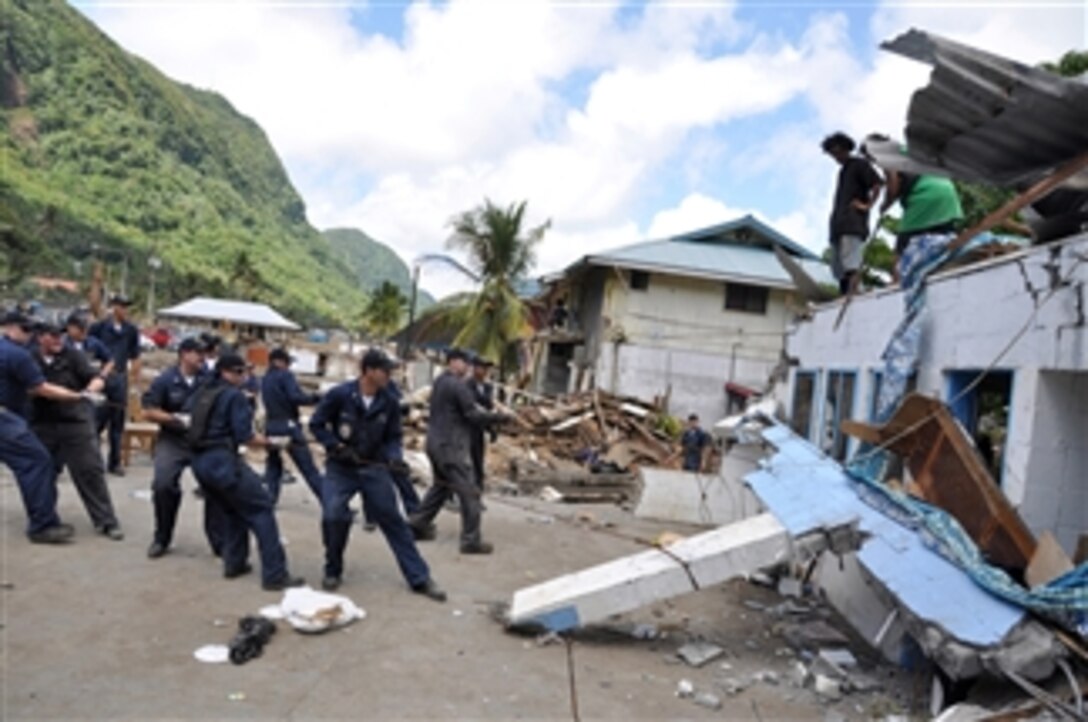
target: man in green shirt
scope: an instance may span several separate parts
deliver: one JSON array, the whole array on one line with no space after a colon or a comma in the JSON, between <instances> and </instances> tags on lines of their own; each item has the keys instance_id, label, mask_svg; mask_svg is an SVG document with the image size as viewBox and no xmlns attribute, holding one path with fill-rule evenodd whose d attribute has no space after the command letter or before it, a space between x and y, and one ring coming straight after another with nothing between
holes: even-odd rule
<instances>
[{"instance_id":1,"label":"man in green shirt","mask_svg":"<svg viewBox=\"0 0 1088 722\"><path fill-rule=\"evenodd\" d=\"M952 181L947 178L931 175L917 175L881 168L885 178L885 190L880 209L881 216L898 200L903 210L899 225L895 249L897 259L902 256L912 239L919 235L935 233L955 233L963 220L964 216L958 193ZM867 140L888 140L885 136L871 135ZM862 153L871 160L871 156L863 144Z\"/></svg>"}]
</instances>

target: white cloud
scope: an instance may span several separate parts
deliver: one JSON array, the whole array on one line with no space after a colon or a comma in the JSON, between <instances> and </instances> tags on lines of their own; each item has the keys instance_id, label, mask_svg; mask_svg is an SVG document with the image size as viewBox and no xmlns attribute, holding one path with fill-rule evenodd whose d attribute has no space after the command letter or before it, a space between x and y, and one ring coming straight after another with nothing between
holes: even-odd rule
<instances>
[{"instance_id":1,"label":"white cloud","mask_svg":"<svg viewBox=\"0 0 1088 722\"><path fill-rule=\"evenodd\" d=\"M872 66L860 61L843 14L816 14L797 42L737 21L734 3L653 3L638 12L618 1L581 4L521 0L517 3L452 0L447 3L414 2L406 7L402 40L354 29L348 9L329 3L178 3L88 7L87 14L125 47L151 61L172 77L221 92L264 127L308 205L311 220L320 227L355 226L392 245L407 260L443 248L449 217L489 197L500 204L528 198L532 224L552 217L554 228L541 248L539 269L547 272L601 248L726 220L740 213L705 184L713 163L728 163L737 178L762 183L768 196L795 197L797 206L771 224L817 251L825 243L826 214L836 169L817 149L820 137L838 128L860 135L875 129L898 135L910 93L926 81L927 67L880 52ZM879 8L872 19L873 44L915 24L1033 62L1084 43L1084 12L1033 8L956 6L940 9L895 1ZM767 142L734 152L728 140L728 123L739 118L768 117ZM666 194L684 200L655 214L639 206L664 173L677 167L687 184ZM774 118L775 110L802 96L812 105L810 117ZM450 289L463 282L452 276L439 284ZM641 233L639 219L650 219Z\"/></svg>"}]
</instances>

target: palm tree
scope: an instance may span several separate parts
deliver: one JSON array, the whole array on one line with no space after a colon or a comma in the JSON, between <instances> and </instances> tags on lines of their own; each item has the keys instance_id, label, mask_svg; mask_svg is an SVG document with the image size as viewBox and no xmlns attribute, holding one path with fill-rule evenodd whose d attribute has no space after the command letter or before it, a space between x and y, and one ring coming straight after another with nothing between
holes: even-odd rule
<instances>
[{"instance_id":1,"label":"palm tree","mask_svg":"<svg viewBox=\"0 0 1088 722\"><path fill-rule=\"evenodd\" d=\"M531 334L526 307L515 291L515 282L527 277L535 264L535 249L550 226L550 220L534 228L525 230L523 226L527 202L523 201L502 209L486 198L484 204L457 216L451 222L453 233L447 242L448 248L466 251L469 265L481 279L481 290L468 299L455 315L465 319L453 343L501 362L512 344Z\"/></svg>"},{"instance_id":2,"label":"palm tree","mask_svg":"<svg viewBox=\"0 0 1088 722\"><path fill-rule=\"evenodd\" d=\"M407 304L407 300L399 288L394 284L388 281L383 281L380 287L372 292L364 311L364 319L369 329L381 339L386 339L400 327Z\"/></svg>"}]
</instances>

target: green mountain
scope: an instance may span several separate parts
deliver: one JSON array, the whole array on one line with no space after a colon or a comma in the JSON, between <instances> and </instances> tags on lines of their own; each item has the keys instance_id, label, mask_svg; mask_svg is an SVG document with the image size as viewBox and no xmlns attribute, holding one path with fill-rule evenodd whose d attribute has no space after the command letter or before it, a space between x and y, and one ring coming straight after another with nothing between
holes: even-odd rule
<instances>
[{"instance_id":1,"label":"green mountain","mask_svg":"<svg viewBox=\"0 0 1088 722\"><path fill-rule=\"evenodd\" d=\"M366 292L370 293L376 289L385 281L391 282L401 290L408 299L411 295L411 273L406 263L390 248L359 230L350 228L326 229L323 234L331 246L335 259L346 267ZM423 289L419 289L417 301L417 312L435 304L434 298Z\"/></svg>"},{"instance_id":2,"label":"green mountain","mask_svg":"<svg viewBox=\"0 0 1088 722\"><path fill-rule=\"evenodd\" d=\"M115 284L125 266L130 294L139 300L148 286L148 259L155 255L164 261L156 279L159 305L198 294L254 299L270 303L302 323L355 320L366 300L357 278L343 265L324 236L307 223L304 206L261 128L221 96L172 81L146 62L127 53L62 0L5 0L0 11L0 252L0 290L28 274L87 275L89 264L79 262L94 257L105 260Z\"/></svg>"}]
</instances>

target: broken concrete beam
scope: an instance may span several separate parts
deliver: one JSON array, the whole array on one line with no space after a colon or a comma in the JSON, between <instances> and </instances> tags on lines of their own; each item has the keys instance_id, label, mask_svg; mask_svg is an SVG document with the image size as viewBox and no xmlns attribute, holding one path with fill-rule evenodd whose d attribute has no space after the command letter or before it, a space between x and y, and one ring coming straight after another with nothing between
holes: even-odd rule
<instances>
[{"instance_id":1,"label":"broken concrete beam","mask_svg":"<svg viewBox=\"0 0 1088 722\"><path fill-rule=\"evenodd\" d=\"M605 620L612 615L627 612L652 603L678 596L779 563L789 553L790 541L787 532L772 515L764 514L671 544L667 550L649 550L576 572L514 592L509 619L511 627L531 627L562 631Z\"/></svg>"}]
</instances>

